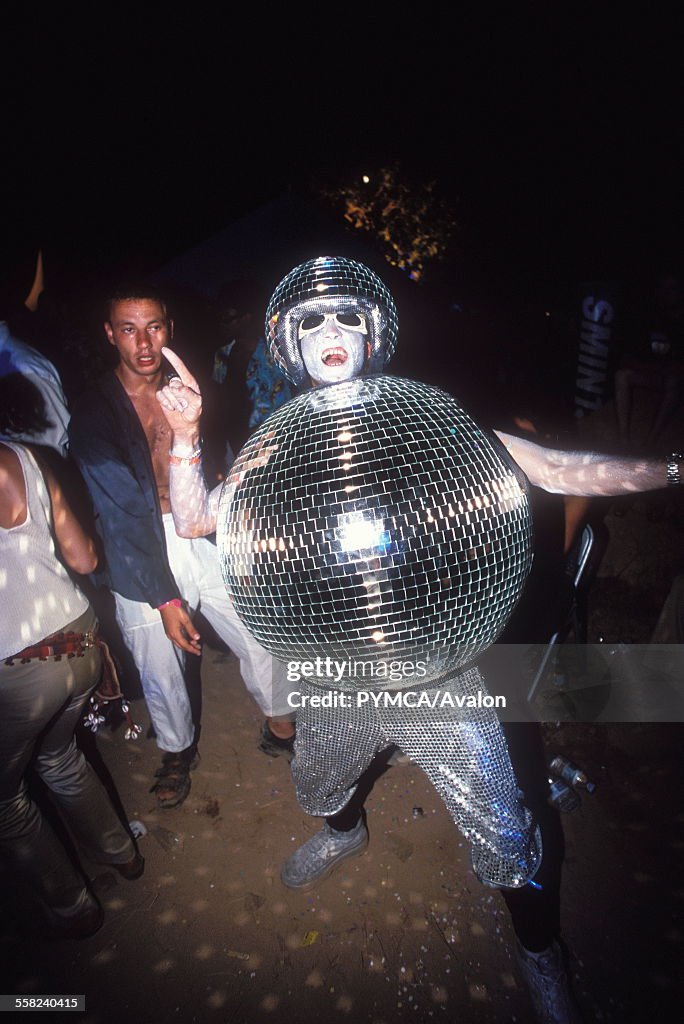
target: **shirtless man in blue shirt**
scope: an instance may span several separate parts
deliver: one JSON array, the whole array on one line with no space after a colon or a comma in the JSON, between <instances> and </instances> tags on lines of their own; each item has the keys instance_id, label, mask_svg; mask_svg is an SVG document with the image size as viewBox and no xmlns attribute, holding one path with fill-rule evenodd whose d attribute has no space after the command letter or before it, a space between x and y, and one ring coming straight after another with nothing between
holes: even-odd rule
<instances>
[{"instance_id":1,"label":"shirtless man in blue shirt","mask_svg":"<svg viewBox=\"0 0 684 1024\"><path fill-rule=\"evenodd\" d=\"M173 338L173 325L163 301L149 290L133 290L113 296L104 328L109 343L118 351L118 366L95 383L74 407L69 431L71 450L90 492L106 557L107 583L115 597L117 620L138 668L147 705L163 758L154 787L160 807L178 806L190 791L190 769L197 762L193 722L184 675L185 656L200 653L200 636L191 618L199 608L216 632L238 657L243 681L268 720L264 726L287 754L294 731L287 699L290 688L283 668L253 639L237 617L221 579L215 545L208 538L181 539L174 530L169 497L169 464L186 456L185 449L171 449L172 434L156 396L167 381L161 349Z\"/></svg>"}]
</instances>

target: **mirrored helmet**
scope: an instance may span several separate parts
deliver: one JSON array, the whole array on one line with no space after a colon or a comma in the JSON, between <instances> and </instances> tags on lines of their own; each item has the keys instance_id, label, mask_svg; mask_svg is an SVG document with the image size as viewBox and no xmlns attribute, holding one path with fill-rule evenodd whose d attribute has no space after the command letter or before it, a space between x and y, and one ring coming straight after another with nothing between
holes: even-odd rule
<instances>
[{"instance_id":1,"label":"mirrored helmet","mask_svg":"<svg viewBox=\"0 0 684 1024\"><path fill-rule=\"evenodd\" d=\"M306 317L327 313L361 313L368 326L369 356L363 372L370 373L381 372L396 348L398 325L396 307L389 291L377 274L361 263L344 257L318 257L295 267L277 286L268 304L265 325L266 339L273 359L288 379L298 386L307 382L307 375L302 358L298 336L299 326Z\"/></svg>"}]
</instances>

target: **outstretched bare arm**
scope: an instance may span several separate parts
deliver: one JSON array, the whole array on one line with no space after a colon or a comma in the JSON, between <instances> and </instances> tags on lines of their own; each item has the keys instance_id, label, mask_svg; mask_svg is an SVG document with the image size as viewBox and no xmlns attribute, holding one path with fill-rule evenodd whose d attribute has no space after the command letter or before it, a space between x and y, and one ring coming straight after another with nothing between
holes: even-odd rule
<instances>
[{"instance_id":1,"label":"outstretched bare arm","mask_svg":"<svg viewBox=\"0 0 684 1024\"><path fill-rule=\"evenodd\" d=\"M526 440L496 431L499 437L532 484L551 492L567 495L600 496L612 496L664 488L667 484L667 466L665 460L641 459L586 452L569 452L545 448Z\"/></svg>"}]
</instances>

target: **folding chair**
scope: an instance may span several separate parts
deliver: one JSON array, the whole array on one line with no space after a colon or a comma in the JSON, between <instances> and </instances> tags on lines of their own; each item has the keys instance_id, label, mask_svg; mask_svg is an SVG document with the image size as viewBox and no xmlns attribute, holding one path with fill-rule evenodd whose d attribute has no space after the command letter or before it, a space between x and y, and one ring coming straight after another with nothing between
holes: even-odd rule
<instances>
[{"instance_id":1,"label":"folding chair","mask_svg":"<svg viewBox=\"0 0 684 1024\"><path fill-rule=\"evenodd\" d=\"M527 696L528 702L532 702L552 656L559 644L565 642L570 635L574 636L575 642L583 644L587 642L588 628L588 592L606 548L608 539L607 529L601 524L593 524L586 522L566 557L565 573L569 582L568 600L560 613L557 627L549 639Z\"/></svg>"}]
</instances>

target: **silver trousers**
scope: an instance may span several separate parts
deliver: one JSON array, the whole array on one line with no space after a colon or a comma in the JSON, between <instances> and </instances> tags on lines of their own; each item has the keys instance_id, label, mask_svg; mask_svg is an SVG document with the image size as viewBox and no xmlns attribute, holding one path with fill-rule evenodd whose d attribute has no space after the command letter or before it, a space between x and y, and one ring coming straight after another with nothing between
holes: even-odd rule
<instances>
[{"instance_id":1,"label":"silver trousers","mask_svg":"<svg viewBox=\"0 0 684 1024\"><path fill-rule=\"evenodd\" d=\"M484 680L476 667L441 682L438 689L426 690L429 698L435 697L435 707L374 706L372 701L359 705L353 692L348 691L351 707L313 708L305 698L325 693L324 683L313 685L304 681L300 682L301 704L297 717L297 733L292 771L299 803L308 813L317 816L333 816L346 805L356 789L357 782L378 751L393 743L422 768L440 795L460 832L472 845L473 869L482 882L496 887L519 888L534 877L542 858L541 838L528 809L524 806L501 725L493 709L446 708L442 699L447 692L454 698L477 697L478 691L487 695Z\"/></svg>"}]
</instances>

